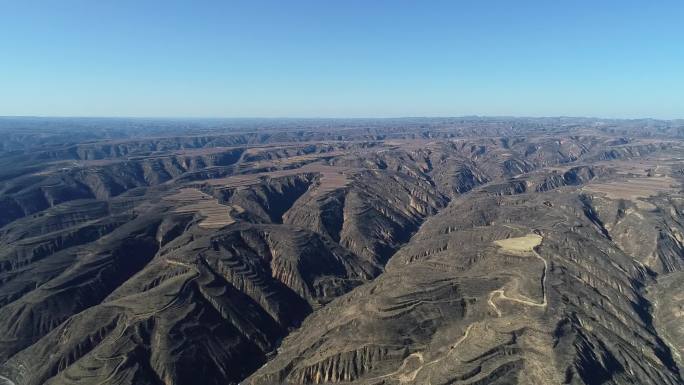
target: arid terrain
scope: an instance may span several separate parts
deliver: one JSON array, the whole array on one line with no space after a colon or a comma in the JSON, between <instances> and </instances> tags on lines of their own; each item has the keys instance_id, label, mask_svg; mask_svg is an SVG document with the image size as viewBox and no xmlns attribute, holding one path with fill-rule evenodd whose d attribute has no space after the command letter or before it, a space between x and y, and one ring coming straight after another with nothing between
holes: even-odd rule
<instances>
[{"instance_id":1,"label":"arid terrain","mask_svg":"<svg viewBox=\"0 0 684 385\"><path fill-rule=\"evenodd\" d=\"M684 384L684 121L474 117L334 120L197 120L0 118L0 384L162 385L225 384L275 385L334 384L502 385L507 384Z\"/></svg>"}]
</instances>

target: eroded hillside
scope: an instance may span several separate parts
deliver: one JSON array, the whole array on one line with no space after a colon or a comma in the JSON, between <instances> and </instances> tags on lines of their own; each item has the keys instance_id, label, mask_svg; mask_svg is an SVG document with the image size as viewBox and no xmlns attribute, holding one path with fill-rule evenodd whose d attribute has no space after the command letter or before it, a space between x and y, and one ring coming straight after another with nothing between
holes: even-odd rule
<instances>
[{"instance_id":1,"label":"eroded hillside","mask_svg":"<svg viewBox=\"0 0 684 385\"><path fill-rule=\"evenodd\" d=\"M684 345L681 281L684 267L683 129L672 122L600 121L563 119L470 119L262 123L257 127L181 127L157 123L146 133L135 133L120 122L88 123L87 131L76 126L71 137L55 127L2 128L0 191L0 380L15 384L415 384L682 384Z\"/></svg>"}]
</instances>

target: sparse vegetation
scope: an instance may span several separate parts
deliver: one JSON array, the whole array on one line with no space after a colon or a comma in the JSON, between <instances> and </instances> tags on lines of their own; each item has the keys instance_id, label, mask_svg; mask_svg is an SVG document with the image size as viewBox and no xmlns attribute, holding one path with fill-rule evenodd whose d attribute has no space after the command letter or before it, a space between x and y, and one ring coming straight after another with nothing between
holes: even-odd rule
<instances>
[{"instance_id":1,"label":"sparse vegetation","mask_svg":"<svg viewBox=\"0 0 684 385\"><path fill-rule=\"evenodd\" d=\"M76 122L69 137L39 124L21 135L0 118L0 166L0 382L21 385L58 384L334 384L625 384L682 384L683 332L679 278L684 270L684 210L681 123L671 122L601 121L586 119L497 119L463 118L313 122L226 123L219 128L199 124L188 134L188 122L149 123L149 131L105 121L81 130Z\"/></svg>"}]
</instances>

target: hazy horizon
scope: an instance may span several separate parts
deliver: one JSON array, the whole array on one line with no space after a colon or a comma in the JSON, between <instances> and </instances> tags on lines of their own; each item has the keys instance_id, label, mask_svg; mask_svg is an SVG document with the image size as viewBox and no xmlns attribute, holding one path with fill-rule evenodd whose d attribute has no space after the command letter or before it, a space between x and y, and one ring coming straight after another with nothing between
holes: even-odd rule
<instances>
[{"instance_id":1,"label":"hazy horizon","mask_svg":"<svg viewBox=\"0 0 684 385\"><path fill-rule=\"evenodd\" d=\"M465 115L445 115L423 116L304 116L127 116L123 115L119 116L88 116L84 115L80 116L61 115L0 115L0 119L110 119L153 120L157 119L162 120L392 120L415 119L465 119L469 118L486 119L578 119L601 120L643 120L676 121L684 120L684 117L662 118L649 116L635 117L583 116L578 115L574 116L567 115L547 116L541 115L537 116L515 115L486 115L469 114Z\"/></svg>"}]
</instances>

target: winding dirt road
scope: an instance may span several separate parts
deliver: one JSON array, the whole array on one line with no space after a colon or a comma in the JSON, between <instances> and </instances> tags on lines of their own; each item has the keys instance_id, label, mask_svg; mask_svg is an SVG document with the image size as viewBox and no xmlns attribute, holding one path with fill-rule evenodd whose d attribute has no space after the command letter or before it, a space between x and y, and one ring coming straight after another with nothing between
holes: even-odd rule
<instances>
[{"instance_id":1,"label":"winding dirt road","mask_svg":"<svg viewBox=\"0 0 684 385\"><path fill-rule=\"evenodd\" d=\"M547 275L548 264L544 258L539 255L536 251L532 251L533 255L541 260L544 264L544 269L542 275L542 287L543 299L541 303L537 303L526 297L520 296L525 299L523 299L506 296L505 292L503 287L499 289L492 291L489 296L488 300L488 304L494 308L499 318L502 314L496 305L494 301L495 297L499 299L517 302L530 306L541 307L547 307L546 279Z\"/></svg>"},{"instance_id":2,"label":"winding dirt road","mask_svg":"<svg viewBox=\"0 0 684 385\"><path fill-rule=\"evenodd\" d=\"M430 362L424 363L423 353L419 352L413 353L404 359L403 363L396 371L370 379L371 381L396 376L400 383L406 383L414 381L419 372L425 368L440 362L445 359L463 342L467 339L470 331L474 323L468 326L465 331L463 336L462 336L450 347L448 352L443 356ZM417 357L422 365L418 368L408 373L403 373L409 361L412 357Z\"/></svg>"}]
</instances>

